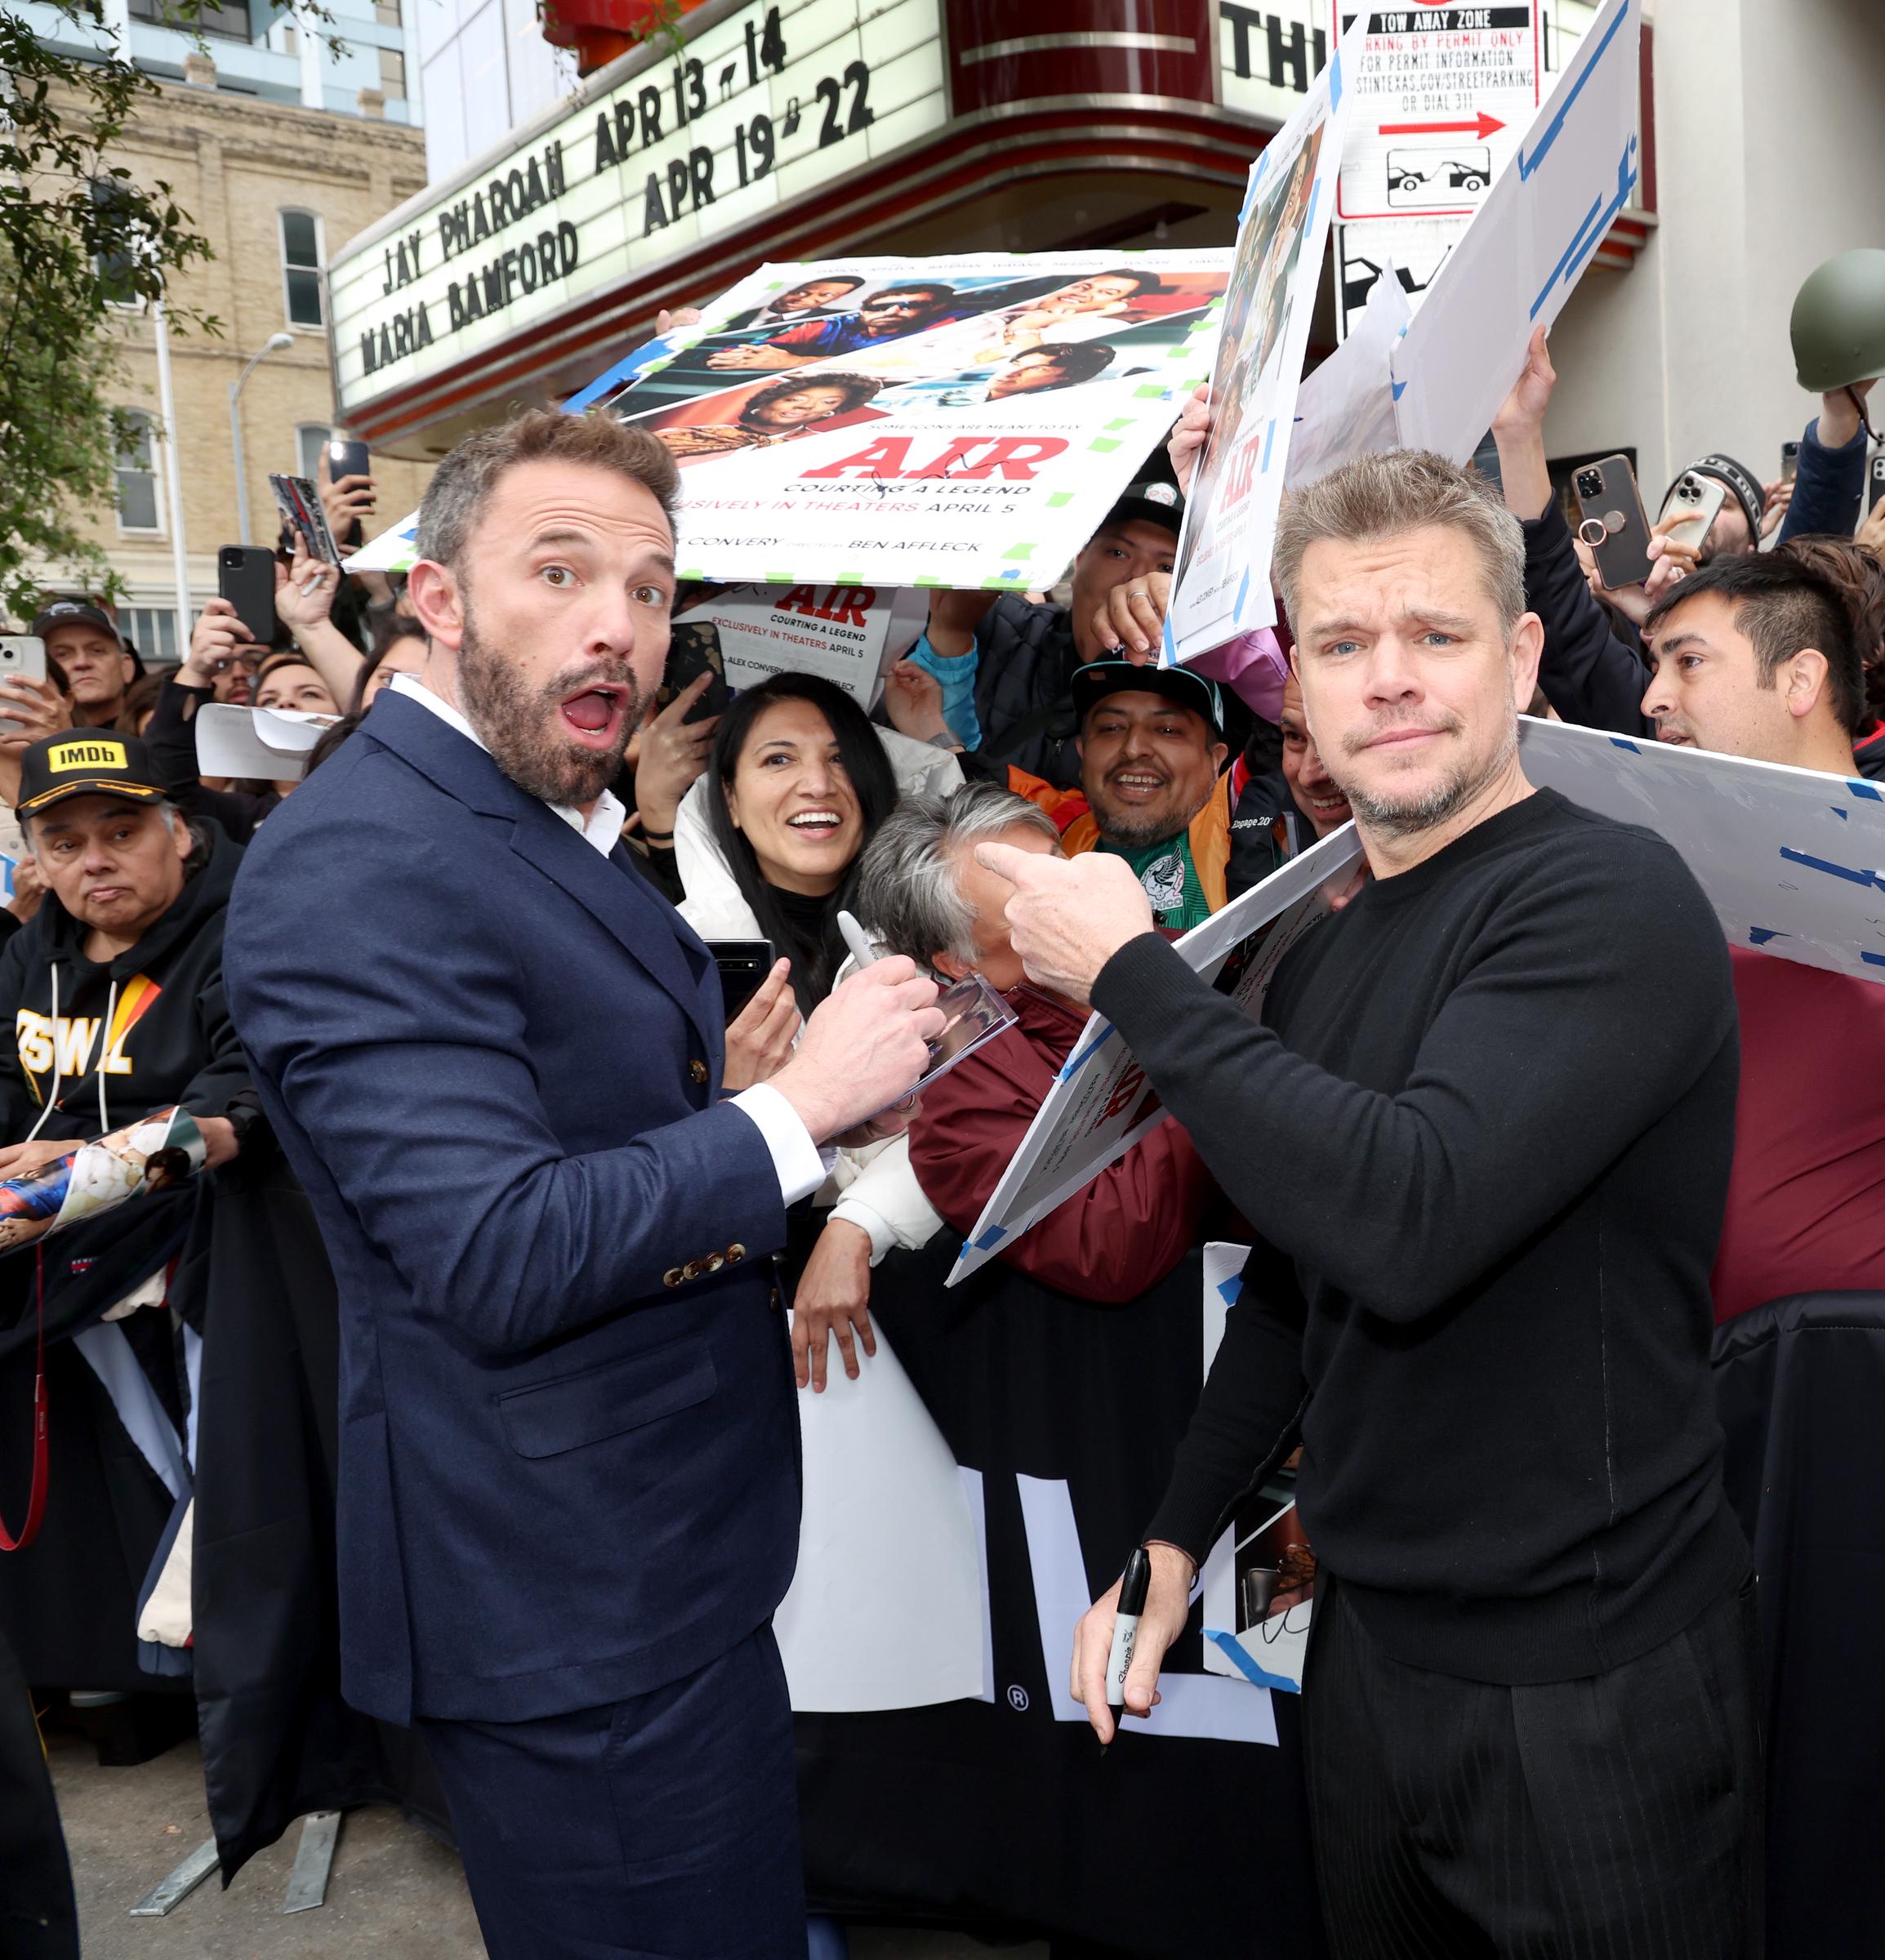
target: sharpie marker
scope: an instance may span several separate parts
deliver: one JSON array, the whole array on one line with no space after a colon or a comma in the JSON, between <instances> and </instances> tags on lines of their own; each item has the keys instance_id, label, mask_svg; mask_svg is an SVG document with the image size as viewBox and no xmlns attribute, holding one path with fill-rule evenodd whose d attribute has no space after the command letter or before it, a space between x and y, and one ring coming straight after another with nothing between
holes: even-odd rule
<instances>
[{"instance_id":1,"label":"sharpie marker","mask_svg":"<svg viewBox=\"0 0 1885 1960\"><path fill-rule=\"evenodd\" d=\"M1146 1603L1151 1575L1150 1557L1143 1545L1134 1549L1123 1575L1107 1671L1107 1702L1117 1720L1125 1706L1125 1686L1134 1655L1139 1623ZM1102 1744L1103 1755L1107 1744Z\"/></svg>"},{"instance_id":2,"label":"sharpie marker","mask_svg":"<svg viewBox=\"0 0 1885 1960\"><path fill-rule=\"evenodd\" d=\"M837 915L837 922L842 938L859 969L875 964L878 957L868 935L858 920L846 910L840 909Z\"/></svg>"}]
</instances>

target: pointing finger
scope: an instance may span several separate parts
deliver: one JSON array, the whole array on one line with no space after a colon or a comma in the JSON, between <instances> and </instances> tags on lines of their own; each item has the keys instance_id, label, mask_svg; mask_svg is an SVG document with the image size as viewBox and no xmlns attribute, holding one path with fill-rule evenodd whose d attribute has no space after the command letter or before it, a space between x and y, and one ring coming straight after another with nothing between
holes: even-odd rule
<instances>
[{"instance_id":1,"label":"pointing finger","mask_svg":"<svg viewBox=\"0 0 1885 1960\"><path fill-rule=\"evenodd\" d=\"M1015 846L994 842L986 842L977 845L975 851L976 860L983 868L1018 886L1029 866L1040 860L1041 853L1026 852Z\"/></svg>"}]
</instances>

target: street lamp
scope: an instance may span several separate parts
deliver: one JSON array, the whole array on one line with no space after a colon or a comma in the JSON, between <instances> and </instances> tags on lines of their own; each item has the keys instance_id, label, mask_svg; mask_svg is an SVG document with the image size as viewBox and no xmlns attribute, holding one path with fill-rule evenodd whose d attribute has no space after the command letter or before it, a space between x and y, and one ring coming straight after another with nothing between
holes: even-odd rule
<instances>
[{"instance_id":1,"label":"street lamp","mask_svg":"<svg viewBox=\"0 0 1885 1960\"><path fill-rule=\"evenodd\" d=\"M253 369L270 353L292 348L295 336L286 332L279 332L270 336L265 346L247 362L238 379L229 385L229 415L238 507L240 542L246 546L252 542L249 508L247 499L244 448L238 402L243 390Z\"/></svg>"}]
</instances>

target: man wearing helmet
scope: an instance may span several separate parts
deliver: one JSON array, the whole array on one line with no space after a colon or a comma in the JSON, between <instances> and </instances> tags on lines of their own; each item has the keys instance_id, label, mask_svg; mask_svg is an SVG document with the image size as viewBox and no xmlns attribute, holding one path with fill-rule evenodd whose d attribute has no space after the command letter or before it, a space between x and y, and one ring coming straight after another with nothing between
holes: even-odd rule
<instances>
[{"instance_id":1,"label":"man wearing helmet","mask_svg":"<svg viewBox=\"0 0 1885 1960\"><path fill-rule=\"evenodd\" d=\"M1837 255L1810 274L1796 297L1790 320L1790 336L1800 386L1821 394L1822 409L1802 436L1794 492L1781 532L1781 541L1801 534L1852 535L1863 502L1868 434L1865 403L1875 380L1885 372L1885 250L1863 247Z\"/></svg>"}]
</instances>

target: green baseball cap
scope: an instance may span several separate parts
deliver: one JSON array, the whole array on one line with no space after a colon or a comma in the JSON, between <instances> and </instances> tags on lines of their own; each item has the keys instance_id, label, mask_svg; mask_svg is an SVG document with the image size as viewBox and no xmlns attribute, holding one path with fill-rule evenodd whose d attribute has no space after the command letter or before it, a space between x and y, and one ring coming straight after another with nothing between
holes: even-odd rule
<instances>
[{"instance_id":1,"label":"green baseball cap","mask_svg":"<svg viewBox=\"0 0 1885 1960\"><path fill-rule=\"evenodd\" d=\"M1808 393L1826 394L1885 374L1885 248L1857 248L1838 255L1816 268L1801 286L1791 312L1790 336L1799 385Z\"/></svg>"}]
</instances>

